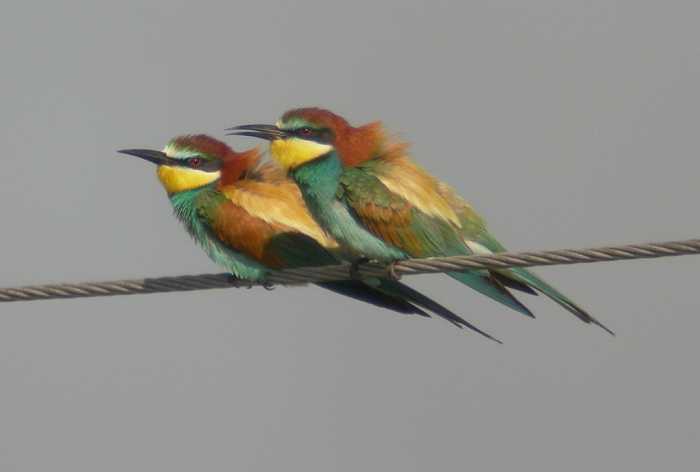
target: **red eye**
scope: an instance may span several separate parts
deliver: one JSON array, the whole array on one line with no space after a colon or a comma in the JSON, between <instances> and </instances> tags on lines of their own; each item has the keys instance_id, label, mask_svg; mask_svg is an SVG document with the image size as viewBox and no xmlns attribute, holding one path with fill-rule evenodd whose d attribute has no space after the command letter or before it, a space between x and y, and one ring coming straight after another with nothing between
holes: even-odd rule
<instances>
[{"instance_id":1,"label":"red eye","mask_svg":"<svg viewBox=\"0 0 700 472\"><path fill-rule=\"evenodd\" d=\"M190 166L195 167L197 167L201 165L202 163L202 159L197 157L193 158L192 157L189 161Z\"/></svg>"},{"instance_id":2,"label":"red eye","mask_svg":"<svg viewBox=\"0 0 700 472\"><path fill-rule=\"evenodd\" d=\"M299 130L299 135L302 136L309 136L313 133L312 132L311 128L305 127L304 127Z\"/></svg>"}]
</instances>

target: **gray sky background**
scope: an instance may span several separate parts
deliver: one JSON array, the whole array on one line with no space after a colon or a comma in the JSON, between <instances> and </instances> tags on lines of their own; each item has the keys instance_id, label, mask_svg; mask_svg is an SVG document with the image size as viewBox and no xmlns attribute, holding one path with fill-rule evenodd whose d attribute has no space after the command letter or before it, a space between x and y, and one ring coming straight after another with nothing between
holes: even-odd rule
<instances>
[{"instance_id":1,"label":"gray sky background","mask_svg":"<svg viewBox=\"0 0 700 472\"><path fill-rule=\"evenodd\" d=\"M125 148L162 148L171 137L191 132L224 138L224 128L244 123L273 122L289 107L329 107L357 126L380 118L412 143L415 159L452 186L488 220L493 233L511 250L539 250L699 238L700 8L698 2L457 2L149 2L10 2L0 18L0 139L3 155L0 177L0 287L220 272L177 223L151 164L115 152ZM539 273L617 333L617 338L584 324L544 297L520 297L538 317L534 321L507 309L441 275L403 279L506 343L502 346L440 320L406 317L338 297L314 287L240 290L3 304L0 308L0 455L4 470L321 471L403 470L486 471L695 470L700 460L700 379L699 258L686 257L538 269ZM238 151L261 144L257 139L225 138Z\"/></svg>"}]
</instances>

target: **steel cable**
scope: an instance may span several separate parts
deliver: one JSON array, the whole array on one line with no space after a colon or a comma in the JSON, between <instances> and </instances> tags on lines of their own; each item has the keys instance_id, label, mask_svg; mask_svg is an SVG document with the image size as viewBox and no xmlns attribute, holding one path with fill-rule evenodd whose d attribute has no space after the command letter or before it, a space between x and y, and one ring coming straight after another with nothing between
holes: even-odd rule
<instances>
[{"instance_id":1,"label":"steel cable","mask_svg":"<svg viewBox=\"0 0 700 472\"><path fill-rule=\"evenodd\" d=\"M227 274L206 274L190 276L167 277L94 283L63 284L0 288L0 302L58 299L199 290L257 286L292 285L349 279L353 276L364 278L390 275L392 270L396 276L516 267L545 266L665 257L695 254L700 254L700 238L691 240L582 249L461 256L404 260L388 266L377 262L368 262L354 267L350 264L271 271L268 275L266 283L248 281L235 278Z\"/></svg>"}]
</instances>

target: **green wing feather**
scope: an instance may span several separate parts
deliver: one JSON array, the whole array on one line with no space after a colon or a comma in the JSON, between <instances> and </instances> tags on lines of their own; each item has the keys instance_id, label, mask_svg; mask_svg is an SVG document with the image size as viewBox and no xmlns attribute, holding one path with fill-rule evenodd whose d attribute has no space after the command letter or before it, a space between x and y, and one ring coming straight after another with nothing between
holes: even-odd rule
<instances>
[{"instance_id":1,"label":"green wing feather","mask_svg":"<svg viewBox=\"0 0 700 472\"><path fill-rule=\"evenodd\" d=\"M359 166L345 168L341 177L337 197L353 210L362 224L384 242L399 247L412 257L425 257L469 255L474 253L469 246L469 242L476 243L491 252L506 252L505 248L491 236L482 218L448 186L439 180L432 178L435 189L454 212L460 224L456 224L444 218L426 214L405 198L389 189L375 174L382 161L378 159ZM587 323L593 323L613 333L573 302L528 269L522 268L500 270L460 272L452 272L448 275L479 292L527 316L534 317L530 311L509 292L508 288L535 295L539 291Z\"/></svg>"},{"instance_id":2,"label":"green wing feather","mask_svg":"<svg viewBox=\"0 0 700 472\"><path fill-rule=\"evenodd\" d=\"M333 265L339 262L334 258L319 244L309 236L299 233L288 232L278 234L271 238L269 245L270 250L277 254L291 267L312 267ZM326 289L349 297L404 314L417 314L422 316L431 317L427 313L413 305L410 300L396 292L386 291L370 285L366 281L345 280L341 281L321 282L315 284Z\"/></svg>"},{"instance_id":3,"label":"green wing feather","mask_svg":"<svg viewBox=\"0 0 700 472\"><path fill-rule=\"evenodd\" d=\"M378 238L389 244L400 248L412 257L428 257L440 255L452 255L461 253L460 248L462 244L454 231L450 231L448 222L436 220L421 212L405 199L389 189L367 168L368 164L361 166L344 168L339 183L337 197L353 210L363 225Z\"/></svg>"},{"instance_id":4,"label":"green wing feather","mask_svg":"<svg viewBox=\"0 0 700 472\"><path fill-rule=\"evenodd\" d=\"M491 270L492 275L503 284L512 288L537 295L532 289L536 290L548 297L567 310L585 322L597 325L608 332L613 335L615 334L571 300L530 270L526 268L511 268L507 269ZM485 228L473 239L480 244L492 252L497 253L508 252Z\"/></svg>"},{"instance_id":5,"label":"green wing feather","mask_svg":"<svg viewBox=\"0 0 700 472\"><path fill-rule=\"evenodd\" d=\"M323 282L315 284L325 289L377 306L404 314L414 314L431 317L425 310L430 311L460 327L465 326L491 339L500 342L472 325L433 300L391 278L378 278L359 281L352 280ZM258 220L256 230L258 237L264 238L264 248L260 248L258 254L265 254L265 261L276 261L275 268L290 267L316 267L336 264L340 262L315 240L306 234L285 229L283 225L263 224ZM221 241L228 242L237 240L241 237L240 232L232 235L226 233L237 226L230 218L240 218L240 207L232 208L233 204L224 194L215 190L204 190L199 195L196 202L199 217ZM245 250L244 246L237 246L237 250ZM247 246L254 246L250 240Z\"/></svg>"},{"instance_id":6,"label":"green wing feather","mask_svg":"<svg viewBox=\"0 0 700 472\"><path fill-rule=\"evenodd\" d=\"M340 179L338 198L345 202L356 214L362 224L376 236L386 242L399 247L411 256L415 258L471 254L456 228L451 222L425 214L401 196L393 192L371 173L365 165L352 168L345 168ZM483 294L511 308L528 316L532 316L531 312L525 307L497 280L486 271L473 271L471 272L452 272L448 275ZM471 227L475 225L462 225Z\"/></svg>"},{"instance_id":7,"label":"green wing feather","mask_svg":"<svg viewBox=\"0 0 700 472\"><path fill-rule=\"evenodd\" d=\"M319 283L315 284L338 293L386 308L408 314L418 314L430 317L426 312L416 307L417 306L434 313L459 327L466 327L488 338L500 343L501 342L481 330L430 298L392 278L386 277L381 277L355 281L350 280ZM272 238L270 244L272 249L293 267L323 266L339 263L313 239L300 233L285 233ZM399 311L403 306L406 311ZM378 295L383 293L385 297Z\"/></svg>"}]
</instances>

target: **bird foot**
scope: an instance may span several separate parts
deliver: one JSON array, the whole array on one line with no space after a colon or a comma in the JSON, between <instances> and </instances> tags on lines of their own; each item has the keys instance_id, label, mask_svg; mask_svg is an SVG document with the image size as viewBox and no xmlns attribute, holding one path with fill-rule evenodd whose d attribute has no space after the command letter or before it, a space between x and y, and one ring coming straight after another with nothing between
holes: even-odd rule
<instances>
[{"instance_id":1,"label":"bird foot","mask_svg":"<svg viewBox=\"0 0 700 472\"><path fill-rule=\"evenodd\" d=\"M361 280L362 278L359 273L359 266L370 261L367 257L363 257L354 261L351 265L349 271L350 278L353 280Z\"/></svg>"},{"instance_id":2,"label":"bird foot","mask_svg":"<svg viewBox=\"0 0 700 472\"><path fill-rule=\"evenodd\" d=\"M267 282L266 282L262 284L262 286L263 288L268 291L271 291L275 289L275 285L271 283Z\"/></svg>"},{"instance_id":3,"label":"bird foot","mask_svg":"<svg viewBox=\"0 0 700 472\"><path fill-rule=\"evenodd\" d=\"M229 273L227 278L229 284L237 288L244 286L245 281Z\"/></svg>"},{"instance_id":4,"label":"bird foot","mask_svg":"<svg viewBox=\"0 0 700 472\"><path fill-rule=\"evenodd\" d=\"M397 281L401 279L401 275L396 274L396 265L398 261L392 261L387 265L386 269L390 277L391 277Z\"/></svg>"},{"instance_id":5,"label":"bird foot","mask_svg":"<svg viewBox=\"0 0 700 472\"><path fill-rule=\"evenodd\" d=\"M248 289L252 289L254 285L250 283L250 281L243 279L237 277L229 273L228 278L228 283L233 286L237 288L242 288L244 287Z\"/></svg>"}]
</instances>

